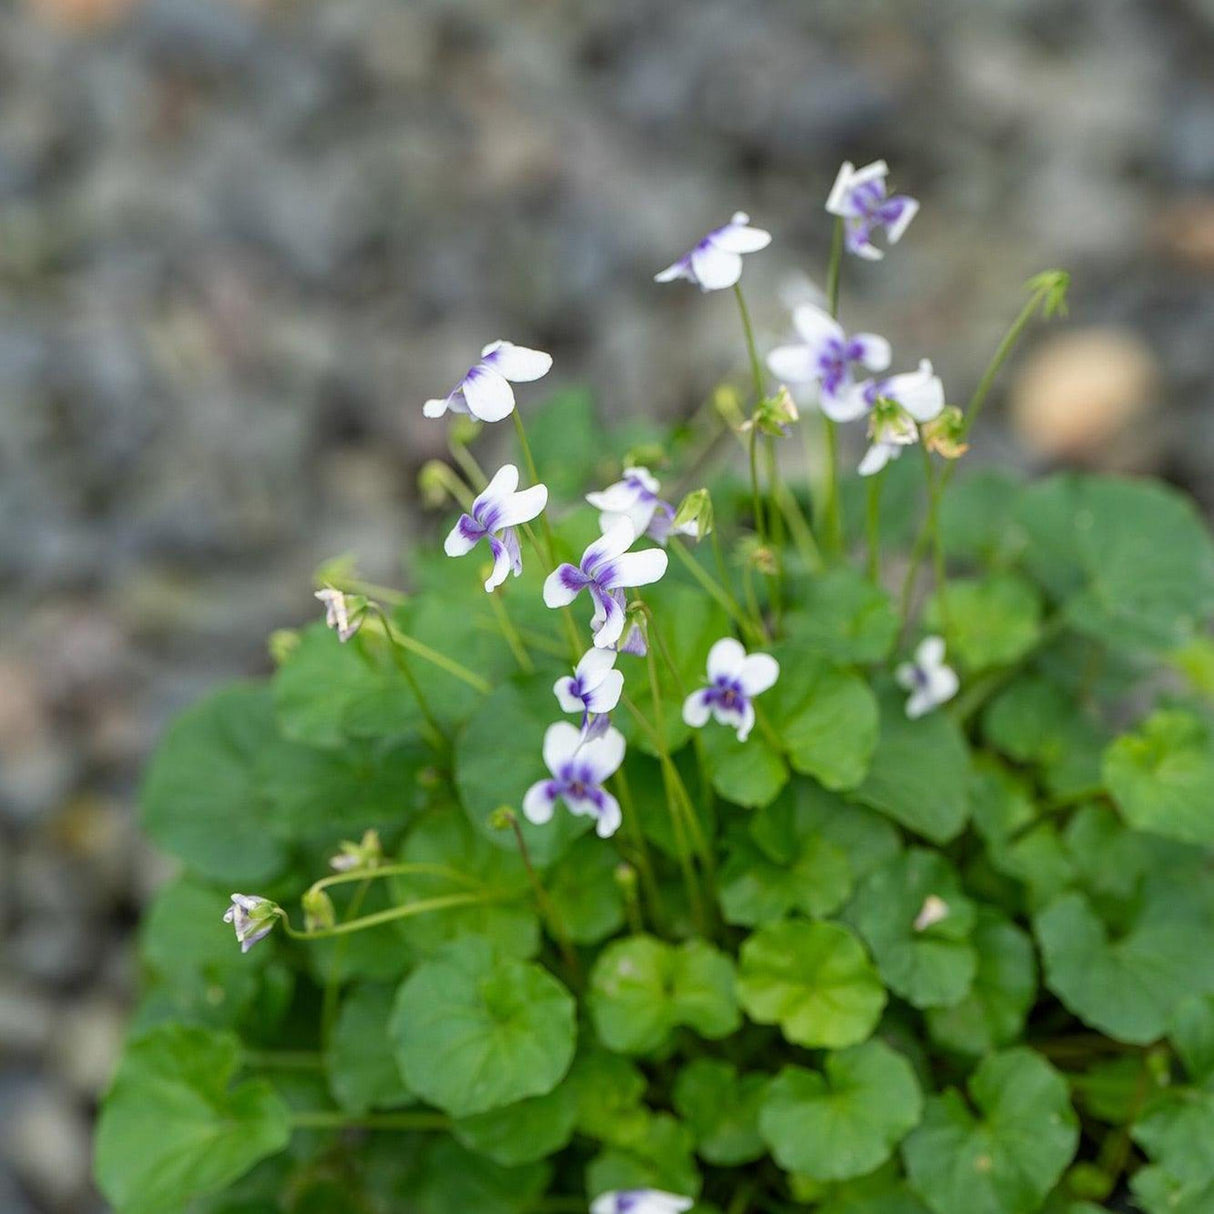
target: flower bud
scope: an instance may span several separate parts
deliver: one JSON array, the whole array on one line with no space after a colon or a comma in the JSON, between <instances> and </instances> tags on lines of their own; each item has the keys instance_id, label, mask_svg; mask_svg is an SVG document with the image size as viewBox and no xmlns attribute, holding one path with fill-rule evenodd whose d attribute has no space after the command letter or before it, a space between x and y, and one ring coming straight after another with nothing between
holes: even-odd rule
<instances>
[{"instance_id":1,"label":"flower bud","mask_svg":"<svg viewBox=\"0 0 1214 1214\"><path fill-rule=\"evenodd\" d=\"M691 534L688 524L694 524L694 539L702 539L712 532L714 524L714 512L710 494L706 488L700 488L689 493L678 506L673 522L673 527L676 531L682 528L688 528L688 534Z\"/></svg>"},{"instance_id":2,"label":"flower bud","mask_svg":"<svg viewBox=\"0 0 1214 1214\"><path fill-rule=\"evenodd\" d=\"M1042 303L1042 315L1047 320L1057 316L1065 316L1067 312L1067 295L1070 284L1070 274L1064 271L1053 269L1038 274L1028 282L1027 287L1031 292L1045 294Z\"/></svg>"},{"instance_id":3,"label":"flower bud","mask_svg":"<svg viewBox=\"0 0 1214 1214\"><path fill-rule=\"evenodd\" d=\"M435 509L442 507L446 502L449 490L450 468L440 460L429 460L421 469L418 475L418 485L423 504L426 508Z\"/></svg>"},{"instance_id":4,"label":"flower bud","mask_svg":"<svg viewBox=\"0 0 1214 1214\"><path fill-rule=\"evenodd\" d=\"M301 900L306 930L313 931L331 928L336 924L336 913L331 898L324 890L312 888L304 893Z\"/></svg>"},{"instance_id":5,"label":"flower bud","mask_svg":"<svg viewBox=\"0 0 1214 1214\"><path fill-rule=\"evenodd\" d=\"M277 667L285 664L295 652L299 646L301 639L298 631L291 629L278 629L271 633L267 643L267 647L272 660Z\"/></svg>"},{"instance_id":6,"label":"flower bud","mask_svg":"<svg viewBox=\"0 0 1214 1214\"><path fill-rule=\"evenodd\" d=\"M268 935L273 928L281 911L278 905L260 896L235 893L231 895L231 904L223 917L224 922L232 924L242 952L246 953L257 943Z\"/></svg>"},{"instance_id":7,"label":"flower bud","mask_svg":"<svg viewBox=\"0 0 1214 1214\"><path fill-rule=\"evenodd\" d=\"M357 632L362 623L368 601L364 595L349 595L331 586L326 586L316 592L314 596L325 605L327 626L336 631L340 642L345 643Z\"/></svg>"},{"instance_id":8,"label":"flower bud","mask_svg":"<svg viewBox=\"0 0 1214 1214\"><path fill-rule=\"evenodd\" d=\"M924 442L929 449L947 459L959 459L968 449L968 444L964 442L965 422L963 411L956 406L947 406L936 418L921 425L921 431Z\"/></svg>"},{"instance_id":9,"label":"flower bud","mask_svg":"<svg viewBox=\"0 0 1214 1214\"><path fill-rule=\"evenodd\" d=\"M651 442L642 444L630 449L625 455L622 462L624 468L641 468L645 469L664 468L668 462L664 446Z\"/></svg>"},{"instance_id":10,"label":"flower bud","mask_svg":"<svg viewBox=\"0 0 1214 1214\"><path fill-rule=\"evenodd\" d=\"M501 805L490 814L488 821L490 828L497 831L510 830L517 824L517 815L511 806Z\"/></svg>"},{"instance_id":11,"label":"flower bud","mask_svg":"<svg viewBox=\"0 0 1214 1214\"><path fill-rule=\"evenodd\" d=\"M921 908L913 922L913 926L916 933L924 931L948 917L950 909L946 901L936 894L929 894L925 899Z\"/></svg>"},{"instance_id":12,"label":"flower bud","mask_svg":"<svg viewBox=\"0 0 1214 1214\"><path fill-rule=\"evenodd\" d=\"M638 875L634 866L626 862L622 862L615 867L613 874L616 885L630 897L636 889L638 882Z\"/></svg>"},{"instance_id":13,"label":"flower bud","mask_svg":"<svg viewBox=\"0 0 1214 1214\"><path fill-rule=\"evenodd\" d=\"M482 423L469 414L453 414L449 430L449 439L452 445L466 447L470 445L479 435L483 427Z\"/></svg>"},{"instance_id":14,"label":"flower bud","mask_svg":"<svg viewBox=\"0 0 1214 1214\"><path fill-rule=\"evenodd\" d=\"M330 859L329 864L332 869L339 872L358 871L377 867L382 859L382 849L377 830L370 829L365 832L360 842L342 841L339 852Z\"/></svg>"},{"instance_id":15,"label":"flower bud","mask_svg":"<svg viewBox=\"0 0 1214 1214\"><path fill-rule=\"evenodd\" d=\"M712 401L713 408L732 430L741 430L746 421L737 390L731 384L722 384L717 387L713 394Z\"/></svg>"},{"instance_id":16,"label":"flower bud","mask_svg":"<svg viewBox=\"0 0 1214 1214\"><path fill-rule=\"evenodd\" d=\"M775 396L763 399L756 407L752 418L746 424L746 428L753 424L761 433L775 437L786 436L789 426L799 420L799 411L787 387L781 386Z\"/></svg>"}]
</instances>

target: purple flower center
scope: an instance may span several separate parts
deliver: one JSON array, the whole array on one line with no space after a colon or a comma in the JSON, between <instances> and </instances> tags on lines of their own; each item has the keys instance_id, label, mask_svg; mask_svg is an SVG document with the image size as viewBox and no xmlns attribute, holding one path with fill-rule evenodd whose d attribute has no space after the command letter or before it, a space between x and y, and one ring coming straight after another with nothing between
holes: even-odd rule
<instances>
[{"instance_id":1,"label":"purple flower center","mask_svg":"<svg viewBox=\"0 0 1214 1214\"><path fill-rule=\"evenodd\" d=\"M742 711L748 703L749 699L739 682L726 676L719 676L706 691L706 701L710 704L714 704L728 711Z\"/></svg>"}]
</instances>

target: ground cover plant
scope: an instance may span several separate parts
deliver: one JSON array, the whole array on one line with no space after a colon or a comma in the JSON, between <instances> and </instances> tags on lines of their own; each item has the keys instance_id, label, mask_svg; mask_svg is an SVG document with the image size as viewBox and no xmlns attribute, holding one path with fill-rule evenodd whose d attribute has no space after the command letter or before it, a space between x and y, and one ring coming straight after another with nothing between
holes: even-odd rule
<instances>
[{"instance_id":1,"label":"ground cover plant","mask_svg":"<svg viewBox=\"0 0 1214 1214\"><path fill-rule=\"evenodd\" d=\"M1214 549L1191 504L1157 483L1063 473L1035 481L963 467L973 423L1024 330L1063 311L1066 275L1038 274L980 384L963 394L840 308L847 276L906 236L919 204L891 191L882 163L843 167L826 205L835 229L823 300L796 308L787 344L758 350L741 288L743 261L772 241L741 212L656 277L739 311L739 362L750 369L670 435L642 422L604 433L580 391L534 403L549 355L501 340L488 345L452 391L423 405L449 432L451 459L425 468L421 489L449 530L411 561L409 594L367 583L340 560L318 576L323 621L271 637L274 677L221 689L183 715L165 737L142 792L145 829L182 867L150 908L139 939L145 991L97 1127L97 1177L118 1214L388 1214L819 1212L826 1214L1206 1214L1214 1208L1214 647ZM856 471L840 467L839 427L866 426L870 445ZM482 468L487 427L514 425L515 458Z\"/></svg>"}]
</instances>

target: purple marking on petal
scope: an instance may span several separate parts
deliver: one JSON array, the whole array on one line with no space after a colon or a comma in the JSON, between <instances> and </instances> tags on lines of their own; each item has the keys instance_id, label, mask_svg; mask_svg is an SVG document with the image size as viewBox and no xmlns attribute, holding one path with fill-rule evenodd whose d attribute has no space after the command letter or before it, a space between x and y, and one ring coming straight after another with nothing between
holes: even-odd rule
<instances>
[{"instance_id":1,"label":"purple marking on petal","mask_svg":"<svg viewBox=\"0 0 1214 1214\"><path fill-rule=\"evenodd\" d=\"M516 529L508 528L501 533L501 541L510 558L512 572L516 577L521 575L523 569L520 546Z\"/></svg>"},{"instance_id":2,"label":"purple marking on petal","mask_svg":"<svg viewBox=\"0 0 1214 1214\"><path fill-rule=\"evenodd\" d=\"M461 536L470 543L474 543L487 536L488 530L468 515L464 513L457 524Z\"/></svg>"},{"instance_id":3,"label":"purple marking on petal","mask_svg":"<svg viewBox=\"0 0 1214 1214\"><path fill-rule=\"evenodd\" d=\"M580 591L590 584L592 579L575 566L565 563L558 568L558 576L562 584L569 590L575 592Z\"/></svg>"}]
</instances>

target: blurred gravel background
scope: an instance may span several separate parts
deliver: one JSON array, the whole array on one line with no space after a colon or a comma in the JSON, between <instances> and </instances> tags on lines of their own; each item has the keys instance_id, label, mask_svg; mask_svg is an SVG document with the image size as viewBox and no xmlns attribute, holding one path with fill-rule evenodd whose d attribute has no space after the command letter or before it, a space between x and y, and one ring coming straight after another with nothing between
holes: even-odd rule
<instances>
[{"instance_id":1,"label":"blurred gravel background","mask_svg":"<svg viewBox=\"0 0 1214 1214\"><path fill-rule=\"evenodd\" d=\"M651 275L740 206L777 235L774 249L748 261L746 283L765 346L785 335L780 291L794 271L820 277L829 225L820 207L840 159L888 158L897 184L925 202L905 241L881 267L849 265L845 320L889 335L904 366L930 353L957 400L965 397L1034 271L1060 264L1076 274L1071 324L1034 341L980 444L986 456L1038 466L1059 460L1162 472L1214 505L1214 333L1214 0L769 0L32 0L0 4L0 1212L100 1210L88 1184L89 1118L113 1057L132 989L131 928L165 867L138 838L131 814L140 768L168 717L220 679L265 668L265 633L314 614L309 575L322 558L353 550L369 576L392 578L414 525L413 474L442 438L419 414L423 398L445 392L485 341L501 336L553 351L560 381L592 381L605 410L685 413L741 355L729 298L652 285Z\"/></svg>"}]
</instances>

